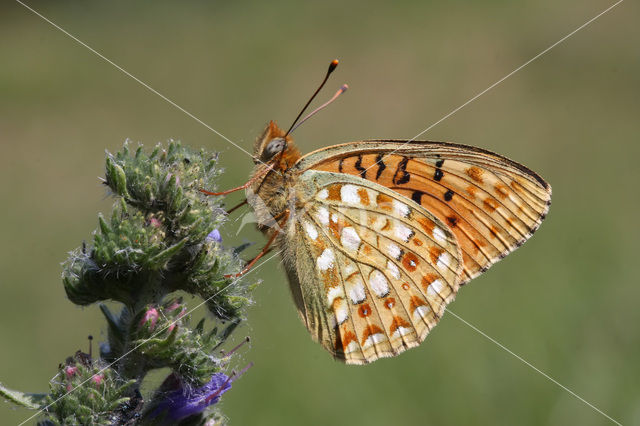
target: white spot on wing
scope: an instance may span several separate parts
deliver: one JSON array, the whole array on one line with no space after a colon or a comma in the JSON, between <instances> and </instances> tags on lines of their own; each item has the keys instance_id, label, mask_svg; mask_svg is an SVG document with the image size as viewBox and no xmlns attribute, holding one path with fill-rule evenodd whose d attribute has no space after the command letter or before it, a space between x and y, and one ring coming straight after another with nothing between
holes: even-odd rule
<instances>
[{"instance_id":1,"label":"white spot on wing","mask_svg":"<svg viewBox=\"0 0 640 426\"><path fill-rule=\"evenodd\" d=\"M358 188L355 186L350 184L342 185L340 192L341 196L341 200L346 203L353 204L360 204L361 202L359 194L357 192Z\"/></svg>"},{"instance_id":2,"label":"white spot on wing","mask_svg":"<svg viewBox=\"0 0 640 426\"><path fill-rule=\"evenodd\" d=\"M369 277L369 283L373 291L378 297L382 297L386 296L389 292L389 285L388 281L385 276L382 272L378 270L374 270Z\"/></svg>"},{"instance_id":3,"label":"white spot on wing","mask_svg":"<svg viewBox=\"0 0 640 426\"><path fill-rule=\"evenodd\" d=\"M357 342L354 340L352 340L347 346L344 350L345 353L349 353L358 350L359 347Z\"/></svg>"},{"instance_id":4,"label":"white spot on wing","mask_svg":"<svg viewBox=\"0 0 640 426\"><path fill-rule=\"evenodd\" d=\"M320 223L324 225L328 225L329 223L329 212L326 207L321 207L317 210L316 217L320 222Z\"/></svg>"},{"instance_id":5,"label":"white spot on wing","mask_svg":"<svg viewBox=\"0 0 640 426\"><path fill-rule=\"evenodd\" d=\"M327 199L328 195L328 190L325 188L324 188L318 192L317 197L318 199L322 200Z\"/></svg>"},{"instance_id":6,"label":"white spot on wing","mask_svg":"<svg viewBox=\"0 0 640 426\"><path fill-rule=\"evenodd\" d=\"M334 308L334 312L336 319L337 324L342 324L348 317L348 310L346 304L343 299L336 299L336 300L333 306Z\"/></svg>"},{"instance_id":7,"label":"white spot on wing","mask_svg":"<svg viewBox=\"0 0 640 426\"><path fill-rule=\"evenodd\" d=\"M400 272L396 264L388 259L387 264L387 270L393 278L398 279L400 278Z\"/></svg>"},{"instance_id":8,"label":"white spot on wing","mask_svg":"<svg viewBox=\"0 0 640 426\"><path fill-rule=\"evenodd\" d=\"M355 251L360 247L361 240L357 233L353 227L344 227L341 233L341 239L340 239L342 246L348 250Z\"/></svg>"},{"instance_id":9,"label":"white spot on wing","mask_svg":"<svg viewBox=\"0 0 640 426\"><path fill-rule=\"evenodd\" d=\"M437 262L437 264L438 268L443 269L448 267L450 263L451 258L449 254L450 253L444 252L438 257Z\"/></svg>"},{"instance_id":10,"label":"white spot on wing","mask_svg":"<svg viewBox=\"0 0 640 426\"><path fill-rule=\"evenodd\" d=\"M403 241L407 242L412 235L413 235L413 231L409 228L403 224L399 222L395 222L394 225L395 236Z\"/></svg>"},{"instance_id":11,"label":"white spot on wing","mask_svg":"<svg viewBox=\"0 0 640 426\"><path fill-rule=\"evenodd\" d=\"M331 216L331 220L333 223L337 223L338 222L338 218L336 214L334 213L332 213Z\"/></svg>"},{"instance_id":12,"label":"white spot on wing","mask_svg":"<svg viewBox=\"0 0 640 426\"><path fill-rule=\"evenodd\" d=\"M412 328L404 327L398 327L394 333L393 332L392 338L398 338L402 336L406 335L412 332Z\"/></svg>"},{"instance_id":13,"label":"white spot on wing","mask_svg":"<svg viewBox=\"0 0 640 426\"><path fill-rule=\"evenodd\" d=\"M443 230L438 227L434 227L433 232L434 237L437 241L442 242L444 242L446 239L446 235Z\"/></svg>"},{"instance_id":14,"label":"white spot on wing","mask_svg":"<svg viewBox=\"0 0 640 426\"><path fill-rule=\"evenodd\" d=\"M327 247L317 259L317 265L320 271L325 271L328 269L333 267L334 261L334 254L332 250Z\"/></svg>"},{"instance_id":15,"label":"white spot on wing","mask_svg":"<svg viewBox=\"0 0 640 426\"><path fill-rule=\"evenodd\" d=\"M366 299L366 294L364 286L361 278L357 277L353 282L348 284L348 289L347 289L349 297L354 305L360 303Z\"/></svg>"},{"instance_id":16,"label":"white spot on wing","mask_svg":"<svg viewBox=\"0 0 640 426\"><path fill-rule=\"evenodd\" d=\"M427 290L427 295L434 296L435 296L442 290L443 286L442 282L438 279L434 280L429 286Z\"/></svg>"},{"instance_id":17,"label":"white spot on wing","mask_svg":"<svg viewBox=\"0 0 640 426\"><path fill-rule=\"evenodd\" d=\"M402 253L400 248L396 245L392 243L389 243L387 247L387 251L390 256L397 260L399 259Z\"/></svg>"},{"instance_id":18,"label":"white spot on wing","mask_svg":"<svg viewBox=\"0 0 640 426\"><path fill-rule=\"evenodd\" d=\"M327 295L328 305L332 307L334 300L338 297L344 297L344 293L342 288L341 286L337 286L335 287L331 287L328 292Z\"/></svg>"},{"instance_id":19,"label":"white spot on wing","mask_svg":"<svg viewBox=\"0 0 640 426\"><path fill-rule=\"evenodd\" d=\"M307 234L312 240L316 240L318 236L318 233L315 227L309 222L305 221L304 223L304 227Z\"/></svg>"},{"instance_id":20,"label":"white spot on wing","mask_svg":"<svg viewBox=\"0 0 640 426\"><path fill-rule=\"evenodd\" d=\"M370 336L366 339L364 344L363 347L364 348L371 346L371 345L379 343L385 340L386 340L386 336L381 333L377 333Z\"/></svg>"},{"instance_id":21,"label":"white spot on wing","mask_svg":"<svg viewBox=\"0 0 640 426\"><path fill-rule=\"evenodd\" d=\"M421 305L414 310L413 314L414 320L418 321L419 320L423 318L426 318L430 311L429 307L425 305Z\"/></svg>"},{"instance_id":22,"label":"white spot on wing","mask_svg":"<svg viewBox=\"0 0 640 426\"><path fill-rule=\"evenodd\" d=\"M410 211L409 207L405 204L399 201L395 200L393 200L392 205L393 205L393 209L396 214L402 217L406 217L409 215Z\"/></svg>"}]
</instances>

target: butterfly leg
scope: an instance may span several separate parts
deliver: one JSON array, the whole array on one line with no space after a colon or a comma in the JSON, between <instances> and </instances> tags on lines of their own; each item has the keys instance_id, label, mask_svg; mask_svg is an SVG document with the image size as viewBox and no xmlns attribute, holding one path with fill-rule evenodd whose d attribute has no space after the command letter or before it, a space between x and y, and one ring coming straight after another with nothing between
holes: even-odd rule
<instances>
[{"instance_id":1,"label":"butterfly leg","mask_svg":"<svg viewBox=\"0 0 640 426\"><path fill-rule=\"evenodd\" d=\"M214 192L208 191L204 189L199 189L200 192L211 196L219 196L226 195L230 193L245 189L252 185L256 181L261 178L265 174L273 169L273 165L269 165L263 171L252 178L244 184L240 186L224 191L220 192Z\"/></svg>"},{"instance_id":2,"label":"butterfly leg","mask_svg":"<svg viewBox=\"0 0 640 426\"><path fill-rule=\"evenodd\" d=\"M234 211L242 206L247 204L248 202L249 201L245 198L244 200L230 209L226 211L227 216L228 215L232 213Z\"/></svg>"},{"instance_id":3,"label":"butterfly leg","mask_svg":"<svg viewBox=\"0 0 640 426\"><path fill-rule=\"evenodd\" d=\"M258 255L251 260L240 273L225 275L225 278L236 278L241 276L248 272L253 266L257 261L270 251L270 247L281 230L281 226L288 220L289 216L289 210L285 210L274 218L278 226L272 228L273 230L273 234ZM282 223L279 221L284 218Z\"/></svg>"}]
</instances>

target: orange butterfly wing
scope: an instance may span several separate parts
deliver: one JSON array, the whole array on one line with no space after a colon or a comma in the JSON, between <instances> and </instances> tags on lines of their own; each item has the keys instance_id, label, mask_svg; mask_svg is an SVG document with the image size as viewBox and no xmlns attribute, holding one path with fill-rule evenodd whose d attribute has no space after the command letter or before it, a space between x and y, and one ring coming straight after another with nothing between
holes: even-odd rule
<instances>
[{"instance_id":1,"label":"orange butterfly wing","mask_svg":"<svg viewBox=\"0 0 640 426\"><path fill-rule=\"evenodd\" d=\"M493 264L521 245L535 232L548 211L551 197L551 187L538 175L524 166L492 152L469 146L441 142L395 141L372 140L332 146L315 151L302 157L295 166L300 172L310 169L354 175L375 182L393 190L421 205L447 225L456 237L462 250L463 268L460 284L464 284L486 270Z\"/></svg>"}]
</instances>

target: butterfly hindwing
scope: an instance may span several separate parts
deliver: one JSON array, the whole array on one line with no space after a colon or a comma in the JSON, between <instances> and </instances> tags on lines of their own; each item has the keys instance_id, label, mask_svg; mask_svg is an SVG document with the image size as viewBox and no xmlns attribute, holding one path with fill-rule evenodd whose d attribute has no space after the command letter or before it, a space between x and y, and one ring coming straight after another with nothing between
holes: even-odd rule
<instances>
[{"instance_id":1,"label":"butterfly hindwing","mask_svg":"<svg viewBox=\"0 0 640 426\"><path fill-rule=\"evenodd\" d=\"M329 147L311 153L301 158L295 166L300 172L311 169L352 175L384 186L419 204L443 222L458 240L462 253L464 270L459 283L463 284L483 272L494 263L526 241L538 227L546 214L550 203L551 189L545 181L526 167L493 153L469 146L437 142L363 141Z\"/></svg>"},{"instance_id":2,"label":"butterfly hindwing","mask_svg":"<svg viewBox=\"0 0 640 426\"><path fill-rule=\"evenodd\" d=\"M311 335L336 357L353 364L367 363L382 357L395 355L420 343L443 314L445 307L455 296L462 271L461 252L455 236L443 222L418 204L394 191L351 175L310 170L300 175L295 185L297 208L284 235L284 257L298 309Z\"/></svg>"}]
</instances>

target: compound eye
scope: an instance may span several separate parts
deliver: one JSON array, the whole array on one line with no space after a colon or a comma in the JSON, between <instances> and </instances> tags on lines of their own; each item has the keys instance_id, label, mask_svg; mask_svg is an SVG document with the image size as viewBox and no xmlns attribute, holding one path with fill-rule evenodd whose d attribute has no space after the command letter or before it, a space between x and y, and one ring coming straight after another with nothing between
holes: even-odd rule
<instances>
[{"instance_id":1,"label":"compound eye","mask_svg":"<svg viewBox=\"0 0 640 426\"><path fill-rule=\"evenodd\" d=\"M282 138L273 138L267 145L264 151L263 156L264 161L271 159L274 155L278 154L283 151L286 146L286 141Z\"/></svg>"}]
</instances>

